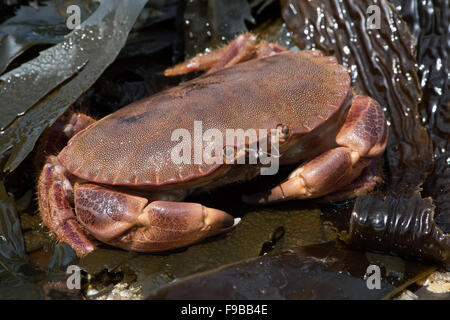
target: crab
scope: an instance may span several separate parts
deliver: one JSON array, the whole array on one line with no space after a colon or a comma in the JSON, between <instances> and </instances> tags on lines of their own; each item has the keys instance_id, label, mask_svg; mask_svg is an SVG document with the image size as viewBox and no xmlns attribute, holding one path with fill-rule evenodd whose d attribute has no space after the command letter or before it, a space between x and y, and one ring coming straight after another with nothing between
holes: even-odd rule
<instances>
[{"instance_id":1,"label":"crab","mask_svg":"<svg viewBox=\"0 0 450 320\"><path fill-rule=\"evenodd\" d=\"M228 128L244 129L261 128L276 130L280 165L300 165L284 181L263 193L243 195L243 202L259 204L298 199L326 197L332 201L350 198L371 191L380 181L379 160L385 149L388 137L388 128L381 106L370 97L352 94L348 69L337 62L336 58L322 55L321 51L311 50L291 52L276 44L258 42L253 34L242 34L224 47L166 70L167 77L204 69L206 74L167 90L133 103L97 121L85 115L74 113L62 131L70 140L58 154L48 156L38 181L38 201L43 222L60 241L67 242L81 258L96 248L101 242L127 250L142 252L157 252L188 246L210 236L229 231L236 225L238 219L223 211L198 204L182 201L187 195L254 178L260 174L263 164L211 163L174 163L170 155L177 142L172 139L173 130L186 127L191 133L194 121L202 121L204 129L217 129L222 133ZM231 144L236 152L235 159L249 156L249 142Z\"/></svg>"}]
</instances>

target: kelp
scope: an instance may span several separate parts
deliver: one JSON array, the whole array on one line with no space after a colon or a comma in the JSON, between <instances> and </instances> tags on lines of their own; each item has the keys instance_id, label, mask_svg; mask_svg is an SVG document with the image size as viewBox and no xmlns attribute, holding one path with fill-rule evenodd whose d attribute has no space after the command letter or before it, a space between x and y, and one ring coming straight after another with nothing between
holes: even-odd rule
<instances>
[{"instance_id":1,"label":"kelp","mask_svg":"<svg viewBox=\"0 0 450 320\"><path fill-rule=\"evenodd\" d=\"M103 1L95 12L77 29L69 34L62 42L41 52L38 57L5 74L0 77L0 111L2 112L0 138L0 150L2 171L12 171L19 165L32 149L41 132L54 121L83 93L90 87L117 55L126 41L128 33L146 1ZM14 200L7 192L2 180L0 184L0 297L5 298L44 298L49 291L35 283L49 283L56 274L47 275L43 272L30 267L25 251L24 242ZM72 249L68 250L56 245L49 267L56 270L65 265L74 258ZM52 292L59 291L53 287Z\"/></svg>"},{"instance_id":2,"label":"kelp","mask_svg":"<svg viewBox=\"0 0 450 320\"><path fill-rule=\"evenodd\" d=\"M433 267L423 265L413 261L405 261L399 258L388 258L375 254L366 254L340 246L335 241L322 244L298 247L281 254L273 254L236 263L180 280L163 287L146 297L150 299L219 299L223 300L232 299L379 299L390 298L410 284L433 271ZM374 283L370 278L374 272L367 273L368 267L375 262L380 268L380 287L370 290L369 285Z\"/></svg>"},{"instance_id":3,"label":"kelp","mask_svg":"<svg viewBox=\"0 0 450 320\"><path fill-rule=\"evenodd\" d=\"M167 0L163 1L155 0L150 0L142 11L135 24L128 38L125 46L118 56L117 60L127 58L143 56L147 56L167 48L171 47L175 40L176 36L176 29L173 27L179 5L177 0Z\"/></svg>"},{"instance_id":4,"label":"kelp","mask_svg":"<svg viewBox=\"0 0 450 320\"><path fill-rule=\"evenodd\" d=\"M83 113L87 113L96 118L101 118L117 110L126 105L177 84L177 79L165 77L161 72L172 64L172 47L176 37L176 31L174 27L177 10L179 5L176 0L159 1L153 0L148 2L138 18L124 46L115 60L105 71L100 78L75 104L73 109Z\"/></svg>"},{"instance_id":5,"label":"kelp","mask_svg":"<svg viewBox=\"0 0 450 320\"><path fill-rule=\"evenodd\" d=\"M60 0L54 1L46 1L40 4L38 9L27 6L20 6L15 12L13 17L3 22L0 26L0 74L4 72L7 67L13 60L32 47L38 45L52 45L62 41L64 36L70 31L66 26L66 20L68 15L65 10L68 5L64 6L64 1ZM82 1L78 0L71 3L73 5L78 5L80 9L81 18L88 16L92 13L96 5L96 1Z\"/></svg>"},{"instance_id":6,"label":"kelp","mask_svg":"<svg viewBox=\"0 0 450 320\"><path fill-rule=\"evenodd\" d=\"M417 40L416 58L419 64L419 80L423 93L423 99L419 106L422 122L430 134L433 143L434 157L434 169L425 181L423 195L432 197L436 213L435 220L439 227L446 233L450 233L450 106L450 83L448 75L450 71L450 62L449 58L450 48L448 24L450 20L450 2L447 0L420 2L401 0L392 1L409 26Z\"/></svg>"},{"instance_id":7,"label":"kelp","mask_svg":"<svg viewBox=\"0 0 450 320\"><path fill-rule=\"evenodd\" d=\"M20 226L20 222L12 196L8 195L5 187L3 181L0 181L0 278L0 297L3 299L35 299L43 297L43 293L42 288L34 283L31 279L33 272L28 264L28 259L25 250L23 238Z\"/></svg>"},{"instance_id":8,"label":"kelp","mask_svg":"<svg viewBox=\"0 0 450 320\"><path fill-rule=\"evenodd\" d=\"M38 57L7 73L0 77L0 90L2 97L0 101L0 108L2 115L0 137L0 156L10 149L10 155L2 170L8 172L14 170L32 149L43 130L50 125L70 107L97 79L105 69L115 58L126 41L129 32L146 1L102 1L98 9L77 28L69 34L63 42L41 52Z\"/></svg>"},{"instance_id":9,"label":"kelp","mask_svg":"<svg viewBox=\"0 0 450 320\"><path fill-rule=\"evenodd\" d=\"M344 240L362 249L370 248L374 250L392 252L399 254L420 257L432 260L438 260L448 261L450 257L450 238L438 227L433 219L434 207L430 198L423 199L417 194L403 194L399 197L390 192L385 198L375 194L362 196L357 199L352 212L349 231Z\"/></svg>"},{"instance_id":10,"label":"kelp","mask_svg":"<svg viewBox=\"0 0 450 320\"><path fill-rule=\"evenodd\" d=\"M419 106L422 123L429 132L434 143L434 155L437 157L444 154L448 155L450 151L450 83L448 75L450 66L449 56L450 50L450 44L448 40L450 36L448 26L450 18L450 2L447 0L419 1L401 0L394 0L393 2L402 17L408 24L413 34L417 40L416 57L419 64L419 80L420 86L423 92L423 99Z\"/></svg>"},{"instance_id":11,"label":"kelp","mask_svg":"<svg viewBox=\"0 0 450 320\"><path fill-rule=\"evenodd\" d=\"M366 196L358 198L352 211L350 236L344 238L351 244L368 249L378 250L382 249L393 252L443 260L448 260L449 243L447 237L441 230L437 231L433 219L434 208L429 199L422 199L420 192L423 184L433 168L432 141L429 134L422 125L419 104L423 99L418 77L419 66L415 58L415 39L410 33L408 26L401 18L390 3L386 1L355 1L351 0L337 1L332 0L324 1L282 0L282 15L293 35L294 42L302 49L318 49L329 55L336 56L341 63L349 68L356 93L371 96L381 104L388 120L389 130L389 140L385 155L385 191L377 196ZM375 5L379 10L379 28L368 28L368 16L374 13L368 11L369 5ZM362 243L358 232L367 232ZM407 237L403 237L405 230L414 233ZM429 237L428 241L422 242L417 240ZM408 215L400 219L400 212ZM436 232L427 233L431 229Z\"/></svg>"},{"instance_id":12,"label":"kelp","mask_svg":"<svg viewBox=\"0 0 450 320\"><path fill-rule=\"evenodd\" d=\"M0 220L0 276L6 272L14 274L20 273L20 270L23 266L28 264L21 228L20 222L12 196L8 195L5 187L3 181L0 181L0 213L1 211Z\"/></svg>"},{"instance_id":13,"label":"kelp","mask_svg":"<svg viewBox=\"0 0 450 320\"><path fill-rule=\"evenodd\" d=\"M213 238L190 247L170 252L157 254L139 254L117 250L101 249L97 250L80 260L79 266L88 273L95 275L100 273L105 269L109 272L123 272L136 274L137 280L133 286L142 288L143 294L146 295L175 280L201 272L211 270L224 265L263 255L267 252L279 252L300 246L323 243L336 239L337 235L331 227L323 224L320 218L320 210L284 210L266 209L256 212L246 212L239 225L229 234Z\"/></svg>"},{"instance_id":14,"label":"kelp","mask_svg":"<svg viewBox=\"0 0 450 320\"><path fill-rule=\"evenodd\" d=\"M22 53L33 46L41 44L55 44L61 41L64 35L70 31L65 26L65 19L59 14L54 6L44 4L39 11L27 6L23 6L15 12L15 16L0 25L0 74L4 72L9 64ZM51 25L46 21L52 21ZM29 19L31 15L34 19Z\"/></svg>"}]
</instances>

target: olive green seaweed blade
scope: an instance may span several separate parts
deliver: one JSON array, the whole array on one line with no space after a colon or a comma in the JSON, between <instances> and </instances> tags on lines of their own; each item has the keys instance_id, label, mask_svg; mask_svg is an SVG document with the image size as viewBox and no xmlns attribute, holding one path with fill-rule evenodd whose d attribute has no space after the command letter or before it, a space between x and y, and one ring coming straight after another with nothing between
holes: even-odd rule
<instances>
[{"instance_id":1,"label":"olive green seaweed blade","mask_svg":"<svg viewBox=\"0 0 450 320\"><path fill-rule=\"evenodd\" d=\"M81 25L66 36L64 41L52 47L41 52L38 57L7 73L0 77L0 110L22 110L17 117L11 119L11 113L8 117L2 118L0 136L0 156L10 150L9 158L3 168L4 173L14 170L31 151L41 133L69 108L82 94L92 86L108 65L112 63L122 48L135 21L147 1L143 0L111 0L101 2L96 11L84 21Z\"/></svg>"}]
</instances>

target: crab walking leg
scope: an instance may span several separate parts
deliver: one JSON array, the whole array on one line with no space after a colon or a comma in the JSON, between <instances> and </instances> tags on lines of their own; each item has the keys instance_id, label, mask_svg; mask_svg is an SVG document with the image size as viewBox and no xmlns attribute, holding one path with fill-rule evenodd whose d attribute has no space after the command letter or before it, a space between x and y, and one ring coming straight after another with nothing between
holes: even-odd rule
<instances>
[{"instance_id":1,"label":"crab walking leg","mask_svg":"<svg viewBox=\"0 0 450 320\"><path fill-rule=\"evenodd\" d=\"M96 248L95 242L86 234L77 221L71 205L70 200L73 196L72 184L66 176L64 167L60 165L58 159L54 156L50 156L41 173L38 184L38 188L39 208L41 213L43 224L48 227L51 232L55 234L60 241L68 243L75 251L79 257L83 257Z\"/></svg>"},{"instance_id":2,"label":"crab walking leg","mask_svg":"<svg viewBox=\"0 0 450 320\"><path fill-rule=\"evenodd\" d=\"M57 154L67 143L68 139L94 122L94 119L84 114L71 112L67 112L62 116L50 127L45 131L38 144L35 160L35 164L36 168L42 168L46 160L46 156Z\"/></svg>"},{"instance_id":3,"label":"crab walking leg","mask_svg":"<svg viewBox=\"0 0 450 320\"><path fill-rule=\"evenodd\" d=\"M94 237L101 241L124 249L143 252L152 252L163 251L182 247L192 244L210 236L230 230L234 225L235 220L232 216L222 211L206 207L196 203L157 201L148 202L147 198L127 194L93 184L75 185L74 191L75 201L75 208L78 220Z\"/></svg>"},{"instance_id":4,"label":"crab walking leg","mask_svg":"<svg viewBox=\"0 0 450 320\"><path fill-rule=\"evenodd\" d=\"M283 52L287 51L287 49L286 48L275 43L268 43L264 41L262 41L257 45L256 52L256 58L261 58L270 56Z\"/></svg>"},{"instance_id":5,"label":"crab walking leg","mask_svg":"<svg viewBox=\"0 0 450 320\"><path fill-rule=\"evenodd\" d=\"M228 67L229 66L237 64L255 55L256 49L256 40L257 38L254 34L246 33L237 37L224 47L214 50L206 54L201 54L187 61L165 70L165 76L175 76L197 71L209 70L211 72Z\"/></svg>"},{"instance_id":6,"label":"crab walking leg","mask_svg":"<svg viewBox=\"0 0 450 320\"><path fill-rule=\"evenodd\" d=\"M70 116L69 120L67 123L64 127L63 131L65 135L69 138L70 138L79 132L87 127L91 124L95 122L95 119L92 118L84 114L80 113L72 113Z\"/></svg>"},{"instance_id":7,"label":"crab walking leg","mask_svg":"<svg viewBox=\"0 0 450 320\"><path fill-rule=\"evenodd\" d=\"M66 175L66 171L55 156L49 156L44 165L38 165L43 168L39 178L37 190L39 202L39 206L43 223L51 232L55 234L60 241L65 242L71 245L80 257L85 256L96 248L95 242L86 234L77 221L71 205L71 200L73 200L73 190L72 183ZM39 145L37 154L39 163L42 162L42 155L58 153L68 138L69 139L77 133L96 121L92 118L83 114L70 112L61 117L46 133L44 139L45 143Z\"/></svg>"},{"instance_id":8,"label":"crab walking leg","mask_svg":"<svg viewBox=\"0 0 450 320\"><path fill-rule=\"evenodd\" d=\"M267 192L243 197L244 201L250 203L266 203L297 199L313 198L320 197L338 190L349 184L360 176L363 170L375 159L381 156L386 146L388 134L388 130L383 112L379 104L371 98L363 96L355 96L345 121L336 138L337 147L323 153L294 170L285 181Z\"/></svg>"},{"instance_id":9,"label":"crab walking leg","mask_svg":"<svg viewBox=\"0 0 450 320\"><path fill-rule=\"evenodd\" d=\"M323 197L323 202L333 202L342 201L354 198L360 195L366 194L371 191L379 184L383 181L381 174L382 172L381 163L380 158L376 158L371 160L370 164L364 169L359 177L355 180L334 192L328 194Z\"/></svg>"},{"instance_id":10,"label":"crab walking leg","mask_svg":"<svg viewBox=\"0 0 450 320\"><path fill-rule=\"evenodd\" d=\"M208 70L209 73L234 65L253 58L261 58L277 54L286 50L286 48L274 43L269 43L262 41L260 44L256 45L257 36L250 33L245 33L237 37L224 47L214 50L206 54L201 54L187 61L165 70L165 76L173 76L185 74L196 71L201 71Z\"/></svg>"}]
</instances>

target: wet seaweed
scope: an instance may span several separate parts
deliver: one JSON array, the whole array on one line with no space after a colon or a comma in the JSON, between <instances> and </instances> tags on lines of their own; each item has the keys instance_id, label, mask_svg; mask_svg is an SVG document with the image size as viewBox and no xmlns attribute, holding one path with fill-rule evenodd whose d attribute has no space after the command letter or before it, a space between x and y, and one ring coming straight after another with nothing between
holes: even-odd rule
<instances>
[{"instance_id":1,"label":"wet seaweed","mask_svg":"<svg viewBox=\"0 0 450 320\"><path fill-rule=\"evenodd\" d=\"M41 52L39 56L0 77L0 89L1 93L0 108L2 112L0 138L0 150L2 171L9 172L17 168L30 152L42 131L54 121L84 92L92 85L118 54L126 40L128 33L146 1L103 1L98 9L82 24L80 29L74 31L60 43ZM7 192L3 183L3 172L0 186L0 297L5 298L43 298L50 292L58 292L58 288L51 289L35 284L39 282L50 284L56 274L47 274L30 266L26 252L22 233L14 199ZM49 268L58 269L73 260L73 249L67 251L57 245Z\"/></svg>"},{"instance_id":2,"label":"wet seaweed","mask_svg":"<svg viewBox=\"0 0 450 320\"><path fill-rule=\"evenodd\" d=\"M36 285L32 280L33 271L28 263L28 258L26 254L19 218L16 209L13 197L7 194L3 181L0 181L0 275L0 299L35 299L43 297L43 292L40 286Z\"/></svg>"},{"instance_id":3,"label":"wet seaweed","mask_svg":"<svg viewBox=\"0 0 450 320\"><path fill-rule=\"evenodd\" d=\"M29 6L20 6L15 12L13 17L3 22L0 26L0 74L3 73L11 62L32 47L41 45L53 45L62 41L64 36L70 31L66 26L66 22L67 14L62 0L46 1L40 4L39 8L33 8ZM96 1L80 1L78 0L71 3L80 7L81 17L89 16L96 7Z\"/></svg>"},{"instance_id":4,"label":"wet seaweed","mask_svg":"<svg viewBox=\"0 0 450 320\"><path fill-rule=\"evenodd\" d=\"M380 1L380 29L366 30L367 18L366 10L368 6L377 4L373 1L293 1L284 1L282 14L288 26L293 32L293 39L301 49L318 49L329 55L336 56L341 63L350 69L352 77L352 84L358 93L368 95L377 100L383 107L389 123L390 133L386 154L387 165L389 172L387 176L389 188L399 193L403 190L417 190L431 170L431 141L427 132L420 123L418 108L421 95L417 74L418 66L414 53L415 40L411 35L407 26L387 1Z\"/></svg>"},{"instance_id":5,"label":"wet seaweed","mask_svg":"<svg viewBox=\"0 0 450 320\"><path fill-rule=\"evenodd\" d=\"M299 247L284 253L277 255L270 254L263 257L255 258L219 268L210 272L201 273L166 286L146 297L152 299L280 299L387 299L394 295L402 289L419 278L431 272L435 268L408 261L383 260L383 256L372 255L368 256L363 253L338 246L334 241L323 244ZM380 288L376 290L368 290L367 281L367 267L375 261L382 266Z\"/></svg>"},{"instance_id":6,"label":"wet seaweed","mask_svg":"<svg viewBox=\"0 0 450 320\"><path fill-rule=\"evenodd\" d=\"M422 199L417 193L403 194L399 197L390 192L387 196L369 195L359 197L355 203L350 221L349 236L345 240L362 249L369 249L425 258L431 260L438 260L448 261L450 257L450 237L444 233L436 224L433 218L434 212L434 207L430 198Z\"/></svg>"},{"instance_id":7,"label":"wet seaweed","mask_svg":"<svg viewBox=\"0 0 450 320\"><path fill-rule=\"evenodd\" d=\"M101 249L95 251L86 257L80 260L79 266L89 274L100 274L105 268L108 272L130 270L137 275L137 282L132 285L141 287L144 295L154 291L176 279L180 279L198 273L214 269L221 266L251 258L264 254L267 249L266 243L272 242L272 248L268 251L275 253L301 246L322 243L337 239L335 231L329 226L323 224L320 218L321 214L319 210L272 210L268 209L255 212L246 212L241 222L231 234L219 236L187 248L159 254L139 254L115 250ZM279 235L282 228L283 233Z\"/></svg>"},{"instance_id":8,"label":"wet seaweed","mask_svg":"<svg viewBox=\"0 0 450 320\"><path fill-rule=\"evenodd\" d=\"M282 14L288 27L293 33L293 40L302 49L319 49L329 55L333 55L351 71L353 85L357 93L371 96L381 104L387 117L390 130L388 144L385 156L387 173L385 176L387 193L378 197L363 197L358 199L353 210L354 221L372 222L372 229L376 230L378 221L387 221L382 227L383 233L370 232L366 234L364 243L367 249L379 249L381 242L384 250L405 254L411 243L402 236L405 229L415 233L410 237L416 239L426 236L427 226L436 226L432 221L434 209L429 201L421 198L420 193L423 183L433 168L432 141L428 132L422 125L419 104L423 99L418 77L419 65L416 59L415 48L415 39L410 33L408 26L388 1L314 1L288 0L282 2ZM424 242L414 242L415 248L408 252L413 255L443 260L448 259L448 237L441 237L442 231L427 235L434 238ZM380 14L379 28L368 28L368 7L376 4ZM400 205L412 209L414 216L404 218L412 224L399 225L397 211ZM360 246L360 236L347 238L352 245ZM431 242L436 243L440 250L426 246ZM419 225L423 221L427 222L425 226ZM411 208L413 202L417 206ZM357 228L350 231L356 232Z\"/></svg>"},{"instance_id":9,"label":"wet seaweed","mask_svg":"<svg viewBox=\"0 0 450 320\"><path fill-rule=\"evenodd\" d=\"M16 209L13 197L7 194L3 181L0 181L0 213L1 211L0 220L0 266L2 267L0 270L0 275L4 272L15 274L20 273L21 266L29 264L25 251L25 249L20 222Z\"/></svg>"},{"instance_id":10,"label":"wet seaweed","mask_svg":"<svg viewBox=\"0 0 450 320\"><path fill-rule=\"evenodd\" d=\"M449 32L448 24L450 20L450 2L447 0L424 1L396 0L393 2L402 17L408 24L417 40L416 58L419 64L419 74L420 86L423 91L423 99L419 106L421 114L421 119L425 127L429 131L434 144L434 155L437 157L444 154L448 155L450 148L450 83L448 75L450 66L449 55L450 51Z\"/></svg>"},{"instance_id":11,"label":"wet seaweed","mask_svg":"<svg viewBox=\"0 0 450 320\"><path fill-rule=\"evenodd\" d=\"M420 85L423 91L423 99L419 106L424 126L430 133L434 149L434 170L425 181L423 195L432 197L436 210L435 220L445 233L450 233L450 118L450 83L448 75L450 66L449 55L450 51L449 32L448 24L450 20L450 4L448 0L420 2L401 0L392 1L403 18L408 24L417 40L416 58L419 64L419 73Z\"/></svg>"},{"instance_id":12,"label":"wet seaweed","mask_svg":"<svg viewBox=\"0 0 450 320\"><path fill-rule=\"evenodd\" d=\"M115 58L126 41L129 32L146 1L142 0L129 2L115 1L103 1L94 13L76 29L67 36L64 41L46 50L42 51L38 57L0 77L2 98L0 102L0 109L4 115L0 124L2 128L0 132L0 155L4 155L6 151L11 150L8 160L3 168L4 173L14 170L26 156L30 153L43 130L49 126L69 108L97 79L105 69Z\"/></svg>"}]
</instances>

